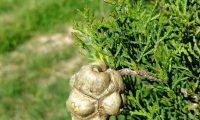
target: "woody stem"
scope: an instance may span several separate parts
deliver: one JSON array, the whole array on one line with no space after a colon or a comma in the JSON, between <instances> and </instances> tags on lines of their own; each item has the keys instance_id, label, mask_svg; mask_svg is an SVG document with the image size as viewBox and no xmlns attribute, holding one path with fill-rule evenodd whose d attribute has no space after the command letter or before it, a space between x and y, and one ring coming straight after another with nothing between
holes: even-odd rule
<instances>
[{"instance_id":1,"label":"woody stem","mask_svg":"<svg viewBox=\"0 0 200 120\"><path fill-rule=\"evenodd\" d=\"M132 70L128 68L124 68L117 71L123 76L124 75L138 75L143 77L147 79L152 82L165 83L166 85L166 81L164 81L155 77L154 78L151 74L150 76L150 73L144 70Z\"/></svg>"}]
</instances>

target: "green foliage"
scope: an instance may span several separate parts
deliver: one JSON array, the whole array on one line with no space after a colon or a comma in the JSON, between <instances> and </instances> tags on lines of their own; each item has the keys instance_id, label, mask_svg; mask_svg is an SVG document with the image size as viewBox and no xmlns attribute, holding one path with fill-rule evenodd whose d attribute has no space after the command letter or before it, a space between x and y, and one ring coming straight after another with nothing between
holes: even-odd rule
<instances>
[{"instance_id":1,"label":"green foliage","mask_svg":"<svg viewBox=\"0 0 200 120\"><path fill-rule=\"evenodd\" d=\"M94 60L104 60L111 68L118 69L125 68L145 70L154 74L158 78L168 83L166 85L150 82L141 77L135 76L128 76L124 77L124 81L126 88L127 103L124 107L122 114L128 119L136 119L140 120L147 119L155 119L159 120L170 119L178 119L182 120L195 119L195 120L200 119L200 104L193 110L189 109L192 104L191 100L184 98L180 91L181 88L185 88L189 94L196 96L200 96L200 89L199 85L200 79L200 0L167 0L163 1L119 0L111 3L114 5L113 12L107 17L97 19L88 11L84 16L85 20L75 26L80 32L74 34L78 39L81 46L89 52L89 57Z\"/></svg>"}]
</instances>

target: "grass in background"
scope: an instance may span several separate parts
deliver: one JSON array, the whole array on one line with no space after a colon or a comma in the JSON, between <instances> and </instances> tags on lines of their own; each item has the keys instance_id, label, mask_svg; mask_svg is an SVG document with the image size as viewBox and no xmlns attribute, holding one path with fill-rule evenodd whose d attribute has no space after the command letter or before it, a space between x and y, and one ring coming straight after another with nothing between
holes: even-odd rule
<instances>
[{"instance_id":1,"label":"grass in background","mask_svg":"<svg viewBox=\"0 0 200 120\"><path fill-rule=\"evenodd\" d=\"M63 48L54 49L48 48L48 52L42 53L37 51L37 47L45 47L42 45L32 44L33 40L31 39L39 35L43 36L43 34L49 33L53 34L62 31L66 35L66 24L70 26L73 20L78 20L79 16L76 10L78 9L82 10L86 7L90 9L98 15L103 13L99 6L99 0L0 0L0 120L70 120L70 116L65 107L65 102L69 93L68 82L71 76L86 60L81 60L73 65L66 61L76 61L77 55L74 55L78 49L72 45L68 45ZM25 42L34 47L35 49L31 52L27 45Z\"/></svg>"},{"instance_id":2,"label":"grass in background","mask_svg":"<svg viewBox=\"0 0 200 120\"><path fill-rule=\"evenodd\" d=\"M25 4L25 1L23 0L0 0L0 14L2 14L6 13L10 11L14 11L13 10L18 8L16 7L20 5L18 4L20 4L24 1Z\"/></svg>"},{"instance_id":3,"label":"grass in background","mask_svg":"<svg viewBox=\"0 0 200 120\"><path fill-rule=\"evenodd\" d=\"M76 10L78 9L82 10L86 7L98 11L98 0L30 0L26 1L22 0L0 0L0 53L2 53L13 50L14 49L19 45L23 43L29 39L32 36L36 34L41 32L54 31L56 27L61 27L66 23L78 18L77 12Z\"/></svg>"},{"instance_id":4,"label":"grass in background","mask_svg":"<svg viewBox=\"0 0 200 120\"><path fill-rule=\"evenodd\" d=\"M4 71L0 75L0 120L9 120L13 119L18 120L45 120L43 119L52 120L70 120L70 116L67 112L65 106L65 102L68 96L69 90L68 86L68 82L70 77L70 73L61 73L65 75L56 75L55 71L56 71L55 67L62 61L66 61L70 59L74 56L74 52L77 48L71 45L69 45L59 50L42 54L40 53L22 51L17 49L18 53L23 54L23 57L14 59L10 52L5 58L1 58L1 62L4 68L1 68L0 71L5 68L13 68L7 66L17 63L15 68L8 71ZM67 67L61 69L68 69Z\"/></svg>"},{"instance_id":5,"label":"grass in background","mask_svg":"<svg viewBox=\"0 0 200 120\"><path fill-rule=\"evenodd\" d=\"M64 69L61 63L69 64L66 61L73 59L75 51L78 49L73 46L69 45L64 48L56 50L53 49L46 53L37 52L37 46L34 52L29 51L26 49L19 49L24 45L25 42L29 43L31 38L37 35L41 35L48 32L53 33L66 28L62 28L67 24L71 24L74 19L79 19L78 15L76 11L78 9L83 10L84 7L88 7L98 14L99 14L99 0L0 0L0 120L69 120L70 116L65 107L65 102L68 96L69 90L68 85L68 81L71 75L76 69L80 67L84 60L80 61L82 62L73 66L75 66L71 71L67 65ZM60 71L56 72L59 65L63 69L70 70L67 74L65 70L60 76ZM13 57L14 52L20 53Z\"/></svg>"}]
</instances>

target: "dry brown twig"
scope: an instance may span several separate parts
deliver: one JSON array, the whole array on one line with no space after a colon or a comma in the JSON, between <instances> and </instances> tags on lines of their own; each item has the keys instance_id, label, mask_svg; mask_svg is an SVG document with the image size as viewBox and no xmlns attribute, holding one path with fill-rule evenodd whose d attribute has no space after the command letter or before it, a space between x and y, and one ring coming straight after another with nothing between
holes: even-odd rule
<instances>
[{"instance_id":1,"label":"dry brown twig","mask_svg":"<svg viewBox=\"0 0 200 120\"><path fill-rule=\"evenodd\" d=\"M126 75L138 75L143 77L152 82L165 83L166 85L166 81L162 80L152 76L151 74L150 76L150 73L144 70L132 70L128 68L124 68L117 71L123 76Z\"/></svg>"}]
</instances>

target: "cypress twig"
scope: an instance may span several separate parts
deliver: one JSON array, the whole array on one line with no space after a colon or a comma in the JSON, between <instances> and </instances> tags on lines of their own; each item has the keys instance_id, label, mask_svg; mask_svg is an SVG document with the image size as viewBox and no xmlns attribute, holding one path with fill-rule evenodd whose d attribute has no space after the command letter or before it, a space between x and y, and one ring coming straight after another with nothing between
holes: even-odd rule
<instances>
[{"instance_id":1,"label":"cypress twig","mask_svg":"<svg viewBox=\"0 0 200 120\"><path fill-rule=\"evenodd\" d=\"M167 84L166 83L166 81L164 81L155 77L154 78L151 74L150 76L150 73L144 70L132 70L128 68L125 68L118 70L119 72L122 76L125 75L138 75L143 77L147 79L152 82L163 83Z\"/></svg>"},{"instance_id":2,"label":"cypress twig","mask_svg":"<svg viewBox=\"0 0 200 120\"><path fill-rule=\"evenodd\" d=\"M152 76L153 75L149 75L152 74L144 70L132 70L128 68L124 68L117 71L123 76L126 75L138 75L143 77L152 82L162 83L167 84L166 81L162 80ZM198 103L198 98L197 96L193 96L193 95L187 93L186 89L182 88L181 89L179 92L180 93L182 93L183 97L188 99L194 103Z\"/></svg>"}]
</instances>

